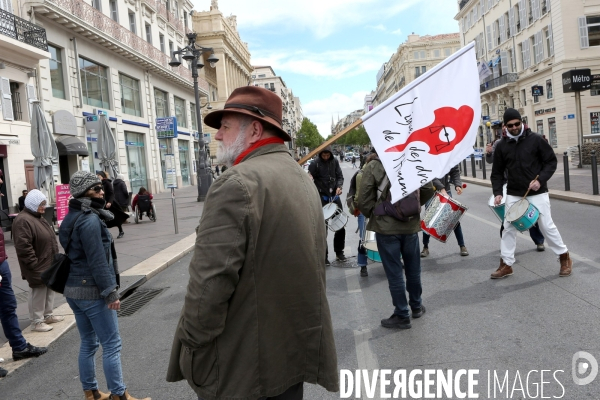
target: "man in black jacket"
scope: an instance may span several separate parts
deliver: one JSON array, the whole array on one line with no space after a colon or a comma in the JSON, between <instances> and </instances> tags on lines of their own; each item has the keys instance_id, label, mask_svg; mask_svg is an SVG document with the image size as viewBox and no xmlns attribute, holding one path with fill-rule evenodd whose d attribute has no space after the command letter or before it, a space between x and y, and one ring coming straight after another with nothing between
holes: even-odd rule
<instances>
[{"instance_id":1,"label":"man in black jacket","mask_svg":"<svg viewBox=\"0 0 600 400\"><path fill-rule=\"evenodd\" d=\"M572 262L567 248L563 242L561 236L552 219L547 183L557 169L557 159L551 146L539 135L524 126L521 116L517 110L510 108L504 114L504 123L507 129L507 135L501 139L496 147L491 177L495 204L499 205L502 201L505 170L508 174L506 207L507 213L511 206L517 202L530 190L528 197L529 202L539 210L540 215L538 221L539 227L546 239L547 245L560 259L560 269L559 276L564 277L571 275L572 269ZM512 266L515 261L516 239L517 231L515 227L505 219L501 243L501 258L499 268L490 275L492 279L503 278L513 274Z\"/></svg>"},{"instance_id":2,"label":"man in black jacket","mask_svg":"<svg viewBox=\"0 0 600 400\"><path fill-rule=\"evenodd\" d=\"M321 197L323 207L333 201L340 209L343 209L340 197L342 190L344 179L341 169L337 160L333 155L331 146L328 146L321 151L315 161L309 165L309 172L312 177ZM347 260L344 254L345 242L345 227L335 232L334 237L334 249L337 260L342 261ZM326 265L330 265L327 250L326 255Z\"/></svg>"}]
</instances>

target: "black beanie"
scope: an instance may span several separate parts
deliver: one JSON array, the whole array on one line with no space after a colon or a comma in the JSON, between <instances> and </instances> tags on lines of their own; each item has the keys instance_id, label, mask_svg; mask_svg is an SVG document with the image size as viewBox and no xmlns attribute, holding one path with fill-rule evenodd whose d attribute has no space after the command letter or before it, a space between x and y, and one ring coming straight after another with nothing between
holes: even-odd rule
<instances>
[{"instance_id":1,"label":"black beanie","mask_svg":"<svg viewBox=\"0 0 600 400\"><path fill-rule=\"evenodd\" d=\"M508 108L505 112L503 118L504 125L505 124L509 121L517 119L522 121L522 118L520 114L516 109L512 108Z\"/></svg>"}]
</instances>

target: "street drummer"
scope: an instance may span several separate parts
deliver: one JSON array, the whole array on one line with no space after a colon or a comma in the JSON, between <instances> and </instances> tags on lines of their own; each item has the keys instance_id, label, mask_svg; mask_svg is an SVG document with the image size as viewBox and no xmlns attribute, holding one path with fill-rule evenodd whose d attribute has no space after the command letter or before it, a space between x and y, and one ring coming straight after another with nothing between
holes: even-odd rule
<instances>
[{"instance_id":1,"label":"street drummer","mask_svg":"<svg viewBox=\"0 0 600 400\"><path fill-rule=\"evenodd\" d=\"M344 181L343 174L337 159L333 155L331 146L326 146L319 154L315 161L309 165L309 172L319 192L321 199L322 207L332 202L336 204L341 209L343 209L340 198ZM344 254L346 229L342 228L334 233L334 250L336 254L336 259L343 262L347 260ZM325 264L329 266L328 250L327 248Z\"/></svg>"},{"instance_id":2,"label":"street drummer","mask_svg":"<svg viewBox=\"0 0 600 400\"><path fill-rule=\"evenodd\" d=\"M501 204L503 197L503 187L505 170L508 174L507 191L505 202L507 214L513 205L523 198L530 189L527 200L539 210L538 224L546 240L548 247L559 257L560 263L559 276L564 277L569 276L572 271L572 260L559 232L552 219L547 183L557 169L557 159L552 148L542 137L524 126L521 116L517 110L510 108L505 111L503 120L507 130L507 135L501 139L495 149L494 160L491 177L495 205ZM513 274L512 266L515 261L517 230L505 217L504 224L504 230L501 240L501 256L499 268L491 275L491 279L499 279Z\"/></svg>"},{"instance_id":3,"label":"street drummer","mask_svg":"<svg viewBox=\"0 0 600 400\"><path fill-rule=\"evenodd\" d=\"M462 186L463 186L460 174L459 165L455 165L443 178L437 178L432 181L434 188L439 191L445 196L452 197L451 183L455 186L456 194L461 195L463 190ZM460 256L468 256L469 254L464 242L464 239L460 222L459 221L454 229L454 231L460 250ZM426 257L430 255L428 247L430 239L430 235L423 231L423 249L421 252L421 257Z\"/></svg>"}]
</instances>

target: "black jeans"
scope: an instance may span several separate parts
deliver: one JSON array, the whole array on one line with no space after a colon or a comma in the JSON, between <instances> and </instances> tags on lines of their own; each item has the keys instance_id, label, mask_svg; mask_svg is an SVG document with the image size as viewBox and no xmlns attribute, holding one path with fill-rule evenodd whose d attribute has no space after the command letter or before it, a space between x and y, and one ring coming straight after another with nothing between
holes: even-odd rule
<instances>
[{"instance_id":1,"label":"black jeans","mask_svg":"<svg viewBox=\"0 0 600 400\"><path fill-rule=\"evenodd\" d=\"M258 400L303 400L303 382L298 383L289 388L283 393L279 395L272 397L263 397ZM204 400L200 397L198 397L198 400Z\"/></svg>"},{"instance_id":2,"label":"black jeans","mask_svg":"<svg viewBox=\"0 0 600 400\"><path fill-rule=\"evenodd\" d=\"M345 246L345 240L346 232L344 227L334 233L334 250L336 254L344 252ZM334 202L339 208L343 210L343 206L339 197ZM322 207L330 203L322 198L321 198ZM326 248L326 259L328 259L328 245ZM329 230L326 223L325 229L327 234Z\"/></svg>"}]
</instances>

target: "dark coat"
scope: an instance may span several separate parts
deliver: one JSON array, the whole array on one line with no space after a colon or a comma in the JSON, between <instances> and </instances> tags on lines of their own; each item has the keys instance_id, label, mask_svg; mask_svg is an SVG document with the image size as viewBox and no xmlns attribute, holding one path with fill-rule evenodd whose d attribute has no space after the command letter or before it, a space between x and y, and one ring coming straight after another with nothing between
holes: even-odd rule
<instances>
[{"instance_id":1,"label":"dark coat","mask_svg":"<svg viewBox=\"0 0 600 400\"><path fill-rule=\"evenodd\" d=\"M114 200L120 207L124 208L128 206L129 200L129 194L126 183L121 179L117 178L113 183L114 195Z\"/></svg>"},{"instance_id":2,"label":"dark coat","mask_svg":"<svg viewBox=\"0 0 600 400\"><path fill-rule=\"evenodd\" d=\"M117 200L115 203L115 192L113 184L110 179L103 179L102 184L104 192L104 198L107 203L111 203L111 207L107 209L112 212L114 216L114 219L105 223L108 228L115 227L121 225L129 218L129 214L123 212ZM125 185L123 181L121 181L125 187L125 190L127 190Z\"/></svg>"},{"instance_id":3,"label":"dark coat","mask_svg":"<svg viewBox=\"0 0 600 400\"><path fill-rule=\"evenodd\" d=\"M333 155L330 145L325 148L321 151L315 161L309 165L309 171L318 190L320 195L331 197L335 196L335 188L343 188L344 179L342 171L338 161ZM327 161L323 160L322 155L325 152L329 152L331 155Z\"/></svg>"},{"instance_id":4,"label":"dark coat","mask_svg":"<svg viewBox=\"0 0 600 400\"><path fill-rule=\"evenodd\" d=\"M503 189L505 170L508 175L507 194L514 196L524 196L531 182L539 174L538 182L542 185L538 191L530 191L529 196L540 194L548 192L547 182L557 169L557 158L552 148L543 137L527 128L520 137L516 140L505 137L499 140L493 155L494 159L491 176L494 196L503 195Z\"/></svg>"},{"instance_id":5,"label":"dark coat","mask_svg":"<svg viewBox=\"0 0 600 400\"><path fill-rule=\"evenodd\" d=\"M41 279L41 273L51 265L54 256L58 251L58 246L54 230L46 220L43 215L25 208L15 219L12 228L14 244L22 275L27 281L31 288L43 287L44 285Z\"/></svg>"},{"instance_id":6,"label":"dark coat","mask_svg":"<svg viewBox=\"0 0 600 400\"><path fill-rule=\"evenodd\" d=\"M203 399L251 400L278 395L296 383L307 382L321 385L330 391L339 391L337 360L330 313L326 292L325 254L326 246L326 232L322 210L315 187L309 177L293 159L284 145L273 144L263 146L249 153L241 163L230 169L210 187L198 229L194 254L189 267L190 278L183 308L175 336L166 379L171 382L186 379L194 391Z\"/></svg>"},{"instance_id":7,"label":"dark coat","mask_svg":"<svg viewBox=\"0 0 600 400\"><path fill-rule=\"evenodd\" d=\"M104 198L107 203L113 203L115 194L114 193L114 188L111 180L109 179L102 179L102 183L104 194Z\"/></svg>"},{"instance_id":8,"label":"dark coat","mask_svg":"<svg viewBox=\"0 0 600 400\"><path fill-rule=\"evenodd\" d=\"M451 182L454 187L462 187L462 182L460 174L460 170L458 165L457 165L441 178L435 178L432 182L436 190L440 190L443 188L447 191L451 191Z\"/></svg>"}]
</instances>

